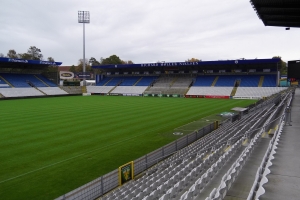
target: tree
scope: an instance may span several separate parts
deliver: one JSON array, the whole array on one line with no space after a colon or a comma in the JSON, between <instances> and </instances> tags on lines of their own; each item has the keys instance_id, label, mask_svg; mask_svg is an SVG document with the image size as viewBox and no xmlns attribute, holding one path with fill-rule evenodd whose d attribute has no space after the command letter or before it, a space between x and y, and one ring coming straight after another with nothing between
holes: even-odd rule
<instances>
[{"instance_id":1,"label":"tree","mask_svg":"<svg viewBox=\"0 0 300 200\"><path fill-rule=\"evenodd\" d=\"M135 64L130 60L126 61L122 60L121 59L123 65L124 64Z\"/></svg>"},{"instance_id":2,"label":"tree","mask_svg":"<svg viewBox=\"0 0 300 200\"><path fill-rule=\"evenodd\" d=\"M54 58L50 57L49 57L46 59L50 62L55 62Z\"/></svg>"},{"instance_id":3,"label":"tree","mask_svg":"<svg viewBox=\"0 0 300 200\"><path fill-rule=\"evenodd\" d=\"M25 53L22 54L21 52L19 55L18 53L18 56L20 59L31 60L32 58L29 54Z\"/></svg>"},{"instance_id":4,"label":"tree","mask_svg":"<svg viewBox=\"0 0 300 200\"><path fill-rule=\"evenodd\" d=\"M107 58L103 59L101 64L105 65L114 64L122 64L122 60L117 56L115 55L113 55Z\"/></svg>"},{"instance_id":5,"label":"tree","mask_svg":"<svg viewBox=\"0 0 300 200\"><path fill-rule=\"evenodd\" d=\"M41 50L38 48L34 46L30 46L28 50L27 49L27 53L19 54L18 54L20 58L30 60L41 60L43 59L43 55L41 54Z\"/></svg>"},{"instance_id":6,"label":"tree","mask_svg":"<svg viewBox=\"0 0 300 200\"><path fill-rule=\"evenodd\" d=\"M197 62L202 61L196 58L190 58L192 59L188 59L184 62Z\"/></svg>"},{"instance_id":7,"label":"tree","mask_svg":"<svg viewBox=\"0 0 300 200\"><path fill-rule=\"evenodd\" d=\"M287 63L280 58L282 57L280 56L273 56L272 59L277 58L281 59L281 60L280 74L282 75L286 75L287 73Z\"/></svg>"},{"instance_id":8,"label":"tree","mask_svg":"<svg viewBox=\"0 0 300 200\"><path fill-rule=\"evenodd\" d=\"M76 68L75 65L72 65L69 70L71 72L76 72Z\"/></svg>"},{"instance_id":9,"label":"tree","mask_svg":"<svg viewBox=\"0 0 300 200\"><path fill-rule=\"evenodd\" d=\"M76 72L83 72L83 59L79 59L78 64L78 66L76 68ZM88 59L85 59L85 62L86 70L84 71L88 72L93 71L91 69L91 65L90 67Z\"/></svg>"},{"instance_id":10,"label":"tree","mask_svg":"<svg viewBox=\"0 0 300 200\"><path fill-rule=\"evenodd\" d=\"M93 57L91 57L89 61L89 62L91 66L95 66L100 65L100 62L98 61Z\"/></svg>"},{"instance_id":11,"label":"tree","mask_svg":"<svg viewBox=\"0 0 300 200\"><path fill-rule=\"evenodd\" d=\"M14 59L18 58L18 55L14 49L10 49L7 54L7 57L10 58L14 58Z\"/></svg>"},{"instance_id":12,"label":"tree","mask_svg":"<svg viewBox=\"0 0 300 200\"><path fill-rule=\"evenodd\" d=\"M38 48L34 46L30 46L30 47L27 52L27 54L31 55L32 56L32 60L41 60L43 59L43 55L41 54L41 50Z\"/></svg>"},{"instance_id":13,"label":"tree","mask_svg":"<svg viewBox=\"0 0 300 200\"><path fill-rule=\"evenodd\" d=\"M5 57L3 53L0 53L0 57Z\"/></svg>"}]
</instances>

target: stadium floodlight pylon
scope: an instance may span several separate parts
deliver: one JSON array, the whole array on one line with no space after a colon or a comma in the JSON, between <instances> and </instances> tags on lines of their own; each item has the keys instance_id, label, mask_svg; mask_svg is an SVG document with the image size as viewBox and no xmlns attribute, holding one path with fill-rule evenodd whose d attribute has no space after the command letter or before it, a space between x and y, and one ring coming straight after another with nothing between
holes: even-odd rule
<instances>
[{"instance_id":1,"label":"stadium floodlight pylon","mask_svg":"<svg viewBox=\"0 0 300 200\"><path fill-rule=\"evenodd\" d=\"M78 11L78 23L82 23L83 25L83 86L86 86L86 82L85 79L86 81L85 74L86 69L85 62L85 23L90 23L90 15L89 11Z\"/></svg>"}]
</instances>

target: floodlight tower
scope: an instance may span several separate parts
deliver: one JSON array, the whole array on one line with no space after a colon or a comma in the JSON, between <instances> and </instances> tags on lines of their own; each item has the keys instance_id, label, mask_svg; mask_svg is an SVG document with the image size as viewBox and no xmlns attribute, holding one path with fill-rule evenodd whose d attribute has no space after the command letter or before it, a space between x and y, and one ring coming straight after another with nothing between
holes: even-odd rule
<instances>
[{"instance_id":1,"label":"floodlight tower","mask_svg":"<svg viewBox=\"0 0 300 200\"><path fill-rule=\"evenodd\" d=\"M87 85L86 84L85 82L86 78L85 73L86 69L85 62L85 23L90 23L90 15L89 11L78 11L78 23L82 23L83 25L83 86Z\"/></svg>"}]
</instances>

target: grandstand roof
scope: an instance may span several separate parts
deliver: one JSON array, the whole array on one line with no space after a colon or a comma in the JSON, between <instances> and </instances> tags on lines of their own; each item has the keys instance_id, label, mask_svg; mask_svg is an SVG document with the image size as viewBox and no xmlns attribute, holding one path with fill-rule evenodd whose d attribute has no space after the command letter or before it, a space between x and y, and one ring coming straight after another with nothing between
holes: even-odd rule
<instances>
[{"instance_id":1,"label":"grandstand roof","mask_svg":"<svg viewBox=\"0 0 300 200\"><path fill-rule=\"evenodd\" d=\"M53 62L37 60L30 60L20 59L8 58L0 57L0 67L21 67L25 66L27 67L31 66L38 67L45 67L51 65L58 66L62 64L62 62Z\"/></svg>"},{"instance_id":2,"label":"grandstand roof","mask_svg":"<svg viewBox=\"0 0 300 200\"><path fill-rule=\"evenodd\" d=\"M263 22L265 26L271 26L292 27L300 27L300 1L298 0L250 0L251 3L258 16Z\"/></svg>"},{"instance_id":3,"label":"grandstand roof","mask_svg":"<svg viewBox=\"0 0 300 200\"><path fill-rule=\"evenodd\" d=\"M106 65L92 66L92 68L107 69L132 68L141 68L162 67L176 67L181 68L179 67L196 66L201 66L205 67L221 65L231 65L229 66L256 64L274 64L278 63L282 60L278 58L274 58L272 59L261 59L241 60L230 60L210 61L189 62L175 62L155 63L150 63L132 64L128 64L110 65Z\"/></svg>"}]
</instances>

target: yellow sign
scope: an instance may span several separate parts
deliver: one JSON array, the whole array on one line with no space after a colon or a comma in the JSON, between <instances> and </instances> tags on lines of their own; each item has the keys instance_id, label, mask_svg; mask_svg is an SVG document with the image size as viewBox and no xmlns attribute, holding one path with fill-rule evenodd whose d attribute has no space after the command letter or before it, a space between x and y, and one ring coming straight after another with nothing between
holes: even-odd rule
<instances>
[{"instance_id":1,"label":"yellow sign","mask_svg":"<svg viewBox=\"0 0 300 200\"><path fill-rule=\"evenodd\" d=\"M134 162L132 161L130 162L125 164L119 167L119 185L121 185L133 179L134 177Z\"/></svg>"}]
</instances>

